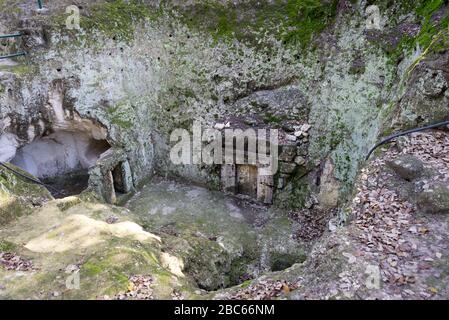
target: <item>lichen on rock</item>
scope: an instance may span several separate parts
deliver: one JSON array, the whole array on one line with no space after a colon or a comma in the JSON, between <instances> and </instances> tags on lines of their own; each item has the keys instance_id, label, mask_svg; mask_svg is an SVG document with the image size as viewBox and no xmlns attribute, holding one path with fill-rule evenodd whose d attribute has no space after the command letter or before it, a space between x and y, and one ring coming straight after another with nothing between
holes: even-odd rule
<instances>
[{"instance_id":1,"label":"lichen on rock","mask_svg":"<svg viewBox=\"0 0 449 320\"><path fill-rule=\"evenodd\" d=\"M80 28L66 29L66 0L55 2L39 13L23 0L12 3L0 2L0 33L22 31L21 39L4 42L5 50L26 50L27 56L0 62L0 160L14 163L40 177L59 179L83 171L89 186L79 195L55 200L43 186L31 183L0 166L0 251L27 263L24 277L0 266L0 298L70 298L103 299L128 297L161 298L328 298L398 298L396 285L410 286L412 293L400 290L400 298L447 296L447 288L426 288L441 267L433 261L448 253L440 238L448 209L447 137L441 132L415 135L391 147L377 149L372 162L366 162L367 151L381 138L391 133L448 119L449 79L448 28L449 18L447 1L340 1L329 0L241 1L202 0L194 1L82 1ZM268 200L263 204L242 194L236 197L222 194L221 164L176 165L170 160L171 134L175 128L191 131L195 120L204 128L243 128L280 130L279 171L264 180ZM422 241L423 247L413 249L433 266L421 269L409 265L414 243ZM381 286L372 290L365 282L367 269L381 272ZM67 277L80 275L81 291L66 288ZM436 238L428 238L427 226L436 229ZM314 233L310 242L304 241L304 230ZM433 252L432 240L438 244L443 252ZM13 165L6 164L24 175L29 174ZM268 288L267 295L258 295L263 288ZM423 223L415 215L423 215Z\"/></svg>"}]
</instances>

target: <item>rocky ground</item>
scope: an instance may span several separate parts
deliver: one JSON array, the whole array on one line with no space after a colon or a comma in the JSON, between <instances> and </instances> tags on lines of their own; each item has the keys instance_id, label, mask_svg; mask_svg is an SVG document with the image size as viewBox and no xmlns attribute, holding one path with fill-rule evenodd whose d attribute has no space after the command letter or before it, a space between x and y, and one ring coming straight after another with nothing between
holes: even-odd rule
<instances>
[{"instance_id":1,"label":"rocky ground","mask_svg":"<svg viewBox=\"0 0 449 320\"><path fill-rule=\"evenodd\" d=\"M240 199L231 197L196 186L160 178L156 178L145 186L126 204L127 208L110 206L98 202L89 194L61 199L44 201L20 215L12 217L0 225L0 298L62 299L79 298L98 299L188 299L204 296L209 291L238 284L271 270L281 270L305 259L306 249L293 236L299 225L281 212ZM16 201L19 207L26 203L23 195L15 195L7 189L2 194L10 203ZM70 287L75 276L79 281L79 288ZM36 185L36 189L46 194L43 188Z\"/></svg>"},{"instance_id":2,"label":"rocky ground","mask_svg":"<svg viewBox=\"0 0 449 320\"><path fill-rule=\"evenodd\" d=\"M62 0L46 4L45 10L36 11L36 2L22 0L0 1L0 35L21 31L22 38L1 40L0 50L3 54L26 50L27 56L0 61L0 160L13 162L22 147L33 145L34 159L41 159L40 141L51 140L67 129L75 139L62 139L65 150L76 150L80 160L93 151L99 157L110 146L113 151L91 171L89 185L109 203L116 203L111 179L104 179L121 161L128 191L158 174L174 176L217 188L221 178L215 166L174 166L169 159L169 136L174 128L187 128L198 119L215 128L281 128L280 142L295 144L284 160L273 203L284 210L269 208L186 183L154 178L123 207L104 204L88 191L78 196L57 199L42 187L28 183L0 166L0 298L59 299L194 299L198 298L259 299L394 299L426 299L447 298L448 250L447 242L448 184L448 132L434 131L411 135L379 150L368 162L363 161L368 148L387 133L447 120L449 97L449 37L446 31L449 20L447 1L378 1L379 25L370 25L368 14L372 1L250 1ZM68 28L66 6L74 4L80 9L80 30ZM63 150L52 155L41 172L68 161ZM98 140L97 148L74 148L82 138ZM74 194L86 186L69 183ZM77 169L91 169L91 162ZM54 172L66 178L67 171ZM57 189L66 187L53 180Z\"/></svg>"},{"instance_id":3,"label":"rocky ground","mask_svg":"<svg viewBox=\"0 0 449 320\"><path fill-rule=\"evenodd\" d=\"M319 215L319 208L313 207L307 212L292 212L289 219L269 209L180 182L157 179L143 188L124 208L113 207L74 197L49 201L28 215L10 221L0 227L0 297L12 298L175 299L209 298L216 299L434 299L449 297L448 279L449 273L448 219L449 137L448 132L434 131L403 138L379 151L361 172L352 201L344 210L350 222L346 226L337 228ZM306 234L312 249L303 264L300 256L288 255L293 248L299 248L299 238L307 253ZM80 290L67 288L67 278L75 273L80 275ZM225 289L218 288L234 284L239 285ZM220 289L209 293L205 290Z\"/></svg>"},{"instance_id":4,"label":"rocky ground","mask_svg":"<svg viewBox=\"0 0 449 320\"><path fill-rule=\"evenodd\" d=\"M379 265L383 286L392 297L415 299L437 297L449 297L446 279L447 275L447 260L449 252L448 241L448 220L445 215L449 209L449 136L442 132L416 134L400 140L397 145L375 160L362 172L361 181L357 194L353 201L352 212L357 217L354 223L360 232L356 238L361 242L360 255Z\"/></svg>"},{"instance_id":5,"label":"rocky ground","mask_svg":"<svg viewBox=\"0 0 449 320\"><path fill-rule=\"evenodd\" d=\"M282 272L267 275L242 287L231 289L213 296L217 298L231 298L260 299L276 297L286 299L443 299L449 298L448 277L448 263L449 251L448 240L449 187L448 180L449 158L449 136L447 132L436 131L427 133L420 133L401 139L395 144L383 150L362 170L353 200L345 211L352 220L346 227L336 229L326 234L317 242L305 263L296 265Z\"/></svg>"},{"instance_id":6,"label":"rocky ground","mask_svg":"<svg viewBox=\"0 0 449 320\"><path fill-rule=\"evenodd\" d=\"M140 191L127 203L126 207L137 216L136 220L148 230L160 236L163 240L165 249L183 257L186 272L192 275L201 288L211 290L230 286L258 276L262 273L271 270L281 270L305 259L306 245L294 239L293 234L300 228L299 224L289 218L285 213L241 199L224 195L220 192L210 191L204 188L175 181L168 181L160 178L153 180Z\"/></svg>"}]
</instances>

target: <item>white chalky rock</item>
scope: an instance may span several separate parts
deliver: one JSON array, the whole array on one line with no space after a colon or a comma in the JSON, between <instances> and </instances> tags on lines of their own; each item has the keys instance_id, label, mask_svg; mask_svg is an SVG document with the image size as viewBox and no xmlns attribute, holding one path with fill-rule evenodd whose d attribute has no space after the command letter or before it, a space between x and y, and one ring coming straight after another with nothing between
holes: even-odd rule
<instances>
[{"instance_id":1,"label":"white chalky rock","mask_svg":"<svg viewBox=\"0 0 449 320\"><path fill-rule=\"evenodd\" d=\"M307 132L311 129L311 125L307 124L305 124L301 126L301 131L306 132Z\"/></svg>"},{"instance_id":2,"label":"white chalky rock","mask_svg":"<svg viewBox=\"0 0 449 320\"><path fill-rule=\"evenodd\" d=\"M6 133L0 136L0 161L5 162L9 161L10 160L15 156L16 152L17 149L19 145L17 136L14 135L9 133Z\"/></svg>"},{"instance_id":3,"label":"white chalky rock","mask_svg":"<svg viewBox=\"0 0 449 320\"><path fill-rule=\"evenodd\" d=\"M214 128L220 130L224 129L226 125L222 123L218 123L216 124L215 124Z\"/></svg>"}]
</instances>

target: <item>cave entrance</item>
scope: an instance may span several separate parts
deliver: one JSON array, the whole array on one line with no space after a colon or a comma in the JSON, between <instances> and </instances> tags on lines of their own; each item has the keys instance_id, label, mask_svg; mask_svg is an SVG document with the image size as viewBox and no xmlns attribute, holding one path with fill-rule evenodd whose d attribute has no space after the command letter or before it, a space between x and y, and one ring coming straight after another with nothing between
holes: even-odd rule
<instances>
[{"instance_id":1,"label":"cave entrance","mask_svg":"<svg viewBox=\"0 0 449 320\"><path fill-rule=\"evenodd\" d=\"M14 164L40 179L42 181L51 186L50 190L55 198L60 198L81 193L87 187L89 178L88 169L95 165L100 156L111 147L107 141L102 139L94 139L90 133L85 131L56 131L49 135L36 139L29 144L17 150L16 154L10 162Z\"/></svg>"}]
</instances>

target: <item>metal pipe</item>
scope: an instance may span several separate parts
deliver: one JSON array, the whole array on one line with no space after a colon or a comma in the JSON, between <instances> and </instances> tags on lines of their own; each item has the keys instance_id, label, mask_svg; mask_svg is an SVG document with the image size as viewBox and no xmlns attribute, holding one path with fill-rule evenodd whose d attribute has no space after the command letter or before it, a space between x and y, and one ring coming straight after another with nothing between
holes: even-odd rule
<instances>
[{"instance_id":1,"label":"metal pipe","mask_svg":"<svg viewBox=\"0 0 449 320\"><path fill-rule=\"evenodd\" d=\"M19 52L17 53L11 54L3 56L0 56L0 61L1 59L5 59L21 56L25 56L26 54L26 52Z\"/></svg>"},{"instance_id":2,"label":"metal pipe","mask_svg":"<svg viewBox=\"0 0 449 320\"><path fill-rule=\"evenodd\" d=\"M0 39L11 38L19 37L23 35L20 33L15 33L13 34L0 35Z\"/></svg>"},{"instance_id":3,"label":"metal pipe","mask_svg":"<svg viewBox=\"0 0 449 320\"><path fill-rule=\"evenodd\" d=\"M449 121L446 121L438 123L419 128L412 129L402 132L391 135L384 139L373 147L369 152L365 160L368 160L372 153L379 147L385 144L390 142L395 138L409 134L416 132L418 132L430 129L449 125Z\"/></svg>"}]
</instances>

